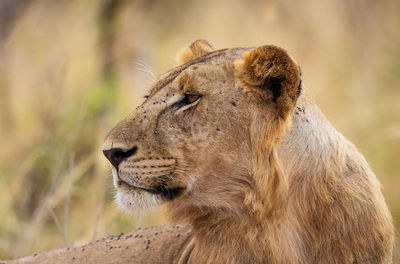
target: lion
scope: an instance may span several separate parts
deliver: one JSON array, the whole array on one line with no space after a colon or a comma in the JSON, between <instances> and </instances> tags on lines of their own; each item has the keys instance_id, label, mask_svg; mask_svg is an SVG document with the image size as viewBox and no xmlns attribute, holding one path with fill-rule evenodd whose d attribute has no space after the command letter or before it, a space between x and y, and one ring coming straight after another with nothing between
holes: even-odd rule
<instances>
[{"instance_id":1,"label":"lion","mask_svg":"<svg viewBox=\"0 0 400 264\"><path fill-rule=\"evenodd\" d=\"M381 191L380 183L363 157L352 144L336 131L305 92L301 80L300 66L283 48L270 45L253 48L235 48L216 50L205 40L197 40L181 53L179 66L159 77L143 104L113 128L105 140L103 151L112 166L113 182L117 190L116 201L124 211L134 212L165 204L172 219L182 225L159 227L141 230L114 240L119 257L113 262L120 263L130 260L142 263L392 263L394 236L392 219ZM128 236L135 236L139 242L129 244L129 250L123 251ZM62 260L55 256L52 261L73 262L64 249ZM102 242L98 255L108 255L107 242Z\"/></svg>"},{"instance_id":2,"label":"lion","mask_svg":"<svg viewBox=\"0 0 400 264\"><path fill-rule=\"evenodd\" d=\"M114 183L118 191L117 200L121 208L128 211L143 209L166 203L173 220L190 224L194 238L189 262L198 263L321 263L379 263L391 263L393 243L393 227L391 217L380 189L380 184L364 159L354 146L331 126L314 103L302 91L300 68L293 58L283 49L273 46L226 49L214 51L208 41L200 40L194 42L181 56L182 65L169 71L160 78L143 104L115 127L106 138L103 152L113 165Z\"/></svg>"}]
</instances>

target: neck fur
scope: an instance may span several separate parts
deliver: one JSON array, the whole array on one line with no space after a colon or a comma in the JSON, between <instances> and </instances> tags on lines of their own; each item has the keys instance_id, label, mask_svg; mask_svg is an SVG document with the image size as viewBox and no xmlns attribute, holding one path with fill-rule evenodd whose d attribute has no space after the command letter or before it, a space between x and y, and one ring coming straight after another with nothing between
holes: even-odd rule
<instances>
[{"instance_id":1,"label":"neck fur","mask_svg":"<svg viewBox=\"0 0 400 264\"><path fill-rule=\"evenodd\" d=\"M296 159L302 155L308 155L306 150L292 144L308 145L307 141L319 141L319 139L310 138L311 133L306 132L300 140L293 140L302 134L311 121L316 119L310 115L320 115L317 108L306 114L304 108L312 106L307 100L300 98L298 105L293 114L292 127L279 146L256 149L252 151L267 153L267 160L263 159L257 162L253 177L254 183L251 189L247 190L239 210L233 216L231 212L211 211L204 211L201 216L190 219L196 241L194 252L196 258L204 262L223 263L296 263L301 257L300 239L297 230L298 226L292 209L288 206L290 193L289 178L288 173L292 173L294 168L302 165ZM253 145L269 146L274 145L270 142L265 144L268 139L260 138L256 140L262 143ZM292 150L300 150L297 154ZM304 123L304 119L309 120ZM315 131L315 136L319 133Z\"/></svg>"},{"instance_id":2,"label":"neck fur","mask_svg":"<svg viewBox=\"0 0 400 264\"><path fill-rule=\"evenodd\" d=\"M225 212L217 209L213 210L206 209L200 213L196 209L191 213L185 214L195 216L188 219L192 226L195 239L195 245L193 251L195 258L202 263L296 263L306 259L305 253L313 244L307 244L307 239L313 243L311 239L323 241L325 237L313 226L306 226L302 222L312 222L313 218L318 219L323 214L317 204L314 209L310 203L317 196L324 206L329 205L331 197L325 197L331 190L325 190L324 194L318 192L322 185L329 187L324 181L335 179L335 175L342 175L347 153L352 147L325 119L319 109L302 94L299 99L293 113L292 125L289 131L278 146L261 150L268 153L269 160L260 167L261 171L259 176L254 172L254 184L246 193L242 204L238 204L239 209L234 214L229 211ZM264 171L268 171L268 175L260 176ZM305 209L310 215L303 216ZM332 232L341 232L333 229Z\"/></svg>"}]
</instances>

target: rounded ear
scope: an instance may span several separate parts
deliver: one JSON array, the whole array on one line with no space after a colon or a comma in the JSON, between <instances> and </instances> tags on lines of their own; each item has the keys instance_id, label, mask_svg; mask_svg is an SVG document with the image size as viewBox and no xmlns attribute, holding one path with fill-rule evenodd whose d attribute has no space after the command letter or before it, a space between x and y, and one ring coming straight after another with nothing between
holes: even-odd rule
<instances>
[{"instance_id":1,"label":"rounded ear","mask_svg":"<svg viewBox=\"0 0 400 264\"><path fill-rule=\"evenodd\" d=\"M177 57L176 57L179 64L183 64L190 61L200 57L214 50L213 49L213 48L209 42L205 40L200 39L193 42L189 47L185 48L178 52Z\"/></svg>"},{"instance_id":2,"label":"rounded ear","mask_svg":"<svg viewBox=\"0 0 400 264\"><path fill-rule=\"evenodd\" d=\"M285 119L294 107L301 88L300 69L296 62L290 57L286 51L278 47L277 46L264 46L245 52L242 59L235 62L236 77L246 92L250 93L261 103L266 103L271 102L276 104L276 108L280 117Z\"/></svg>"}]
</instances>

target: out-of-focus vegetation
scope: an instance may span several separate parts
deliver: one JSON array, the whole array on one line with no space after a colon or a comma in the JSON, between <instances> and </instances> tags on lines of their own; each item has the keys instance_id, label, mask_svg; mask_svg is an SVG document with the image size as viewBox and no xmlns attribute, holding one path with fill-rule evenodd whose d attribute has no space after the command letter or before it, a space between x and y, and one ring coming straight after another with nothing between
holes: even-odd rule
<instances>
[{"instance_id":1,"label":"out-of-focus vegetation","mask_svg":"<svg viewBox=\"0 0 400 264\"><path fill-rule=\"evenodd\" d=\"M150 65L158 75L173 66L176 51L198 38L207 39L218 48L272 44L284 47L294 56L302 68L304 84L335 127L356 144L365 156L383 184L383 190L398 229L400 224L400 2L396 0L259 1L205 0L152 1L104 0L1 0L0 6L0 258L18 257L39 251L84 243L104 235L128 231L139 225L163 224L166 220L162 209L138 218L122 214L113 203L113 192L109 166L101 152L102 141L110 129L140 103L152 80L146 65Z\"/></svg>"}]
</instances>

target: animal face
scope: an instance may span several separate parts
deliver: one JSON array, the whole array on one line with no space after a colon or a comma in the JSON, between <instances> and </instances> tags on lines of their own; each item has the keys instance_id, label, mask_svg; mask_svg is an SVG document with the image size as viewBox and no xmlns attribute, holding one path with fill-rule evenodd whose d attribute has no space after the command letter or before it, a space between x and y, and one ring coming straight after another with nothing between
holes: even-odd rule
<instances>
[{"instance_id":1,"label":"animal face","mask_svg":"<svg viewBox=\"0 0 400 264\"><path fill-rule=\"evenodd\" d=\"M205 205L218 207L236 200L244 200L244 186L251 188L253 181L252 176L254 169L254 138L251 131L261 120L255 120L255 112L265 114L264 121L281 119L276 94L268 80L259 85L248 82L242 71L250 71L264 61L251 61L255 65L246 67L246 49L236 49L222 50L206 53L196 41L189 49L190 61L162 75L154 85L148 98L134 111L111 131L105 140L103 151L112 164L114 185L117 189L117 202L124 209L129 211L151 207L169 201L185 203L189 200L199 206ZM284 75L278 77L268 77L276 81L280 90L287 79ZM279 50L286 58L292 62L285 52ZM260 78L254 72L249 78ZM200 52L200 57L195 55Z\"/></svg>"}]
</instances>

